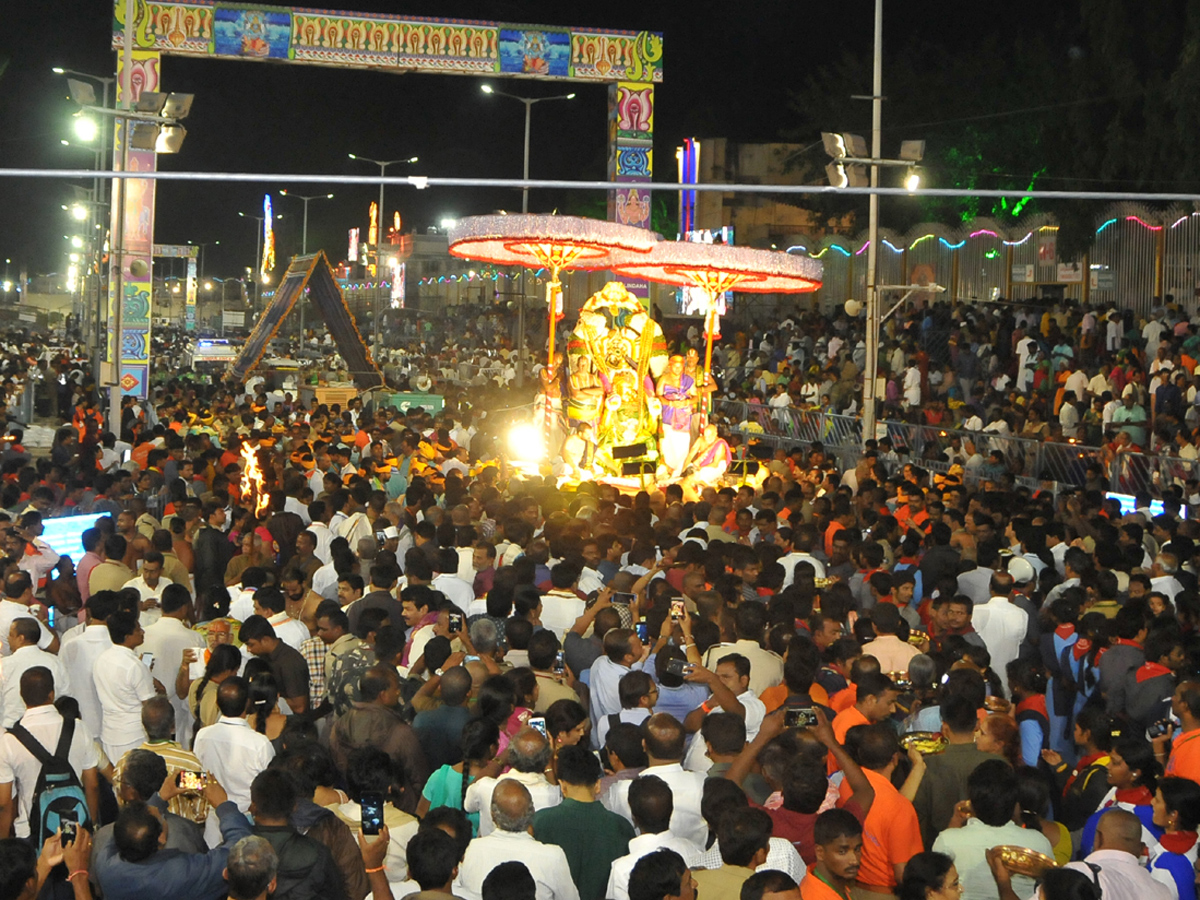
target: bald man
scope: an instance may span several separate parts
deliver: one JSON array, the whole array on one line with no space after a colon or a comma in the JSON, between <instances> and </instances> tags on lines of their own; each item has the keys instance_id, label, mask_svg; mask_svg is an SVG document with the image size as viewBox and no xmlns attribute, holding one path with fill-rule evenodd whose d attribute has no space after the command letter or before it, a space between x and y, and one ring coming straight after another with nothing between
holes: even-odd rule
<instances>
[{"instance_id":1,"label":"bald man","mask_svg":"<svg viewBox=\"0 0 1200 900\"><path fill-rule=\"evenodd\" d=\"M467 813L480 812L480 837L488 836L494 829L491 813L494 792L505 782L512 781L523 786L532 798L535 811L558 805L562 798L560 787L549 782L544 773L551 760L551 748L548 739L534 728L524 728L515 736L509 746L510 771L496 778L483 776L471 784L466 793L463 808Z\"/></svg>"},{"instance_id":2,"label":"bald man","mask_svg":"<svg viewBox=\"0 0 1200 900\"><path fill-rule=\"evenodd\" d=\"M1071 862L1067 866L1092 877L1093 867L1099 867L1098 876L1103 898L1131 897L1140 900L1172 900L1173 892L1165 884L1158 882L1139 862L1146 849L1142 837L1142 822L1135 814L1126 810L1114 809L1102 815L1097 826L1094 851L1081 862Z\"/></svg>"},{"instance_id":3,"label":"bald man","mask_svg":"<svg viewBox=\"0 0 1200 900\"><path fill-rule=\"evenodd\" d=\"M579 900L579 893L572 879L566 856L561 847L536 841L531 834L535 803L530 791L516 779L504 778L492 789L489 800L489 818L495 829L488 835L473 839L468 846L453 891L466 900L482 900L483 881L494 868L504 862L515 861L523 863L534 877L536 886L536 900ZM514 744L527 734L527 730L518 734Z\"/></svg>"}]
</instances>

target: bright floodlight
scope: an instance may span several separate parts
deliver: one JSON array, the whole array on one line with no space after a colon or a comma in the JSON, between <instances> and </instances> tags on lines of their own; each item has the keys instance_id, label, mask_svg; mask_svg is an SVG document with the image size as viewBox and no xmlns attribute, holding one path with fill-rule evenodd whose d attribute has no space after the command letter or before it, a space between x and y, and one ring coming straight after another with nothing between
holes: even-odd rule
<instances>
[{"instance_id":1,"label":"bright floodlight","mask_svg":"<svg viewBox=\"0 0 1200 900\"><path fill-rule=\"evenodd\" d=\"M905 184L906 190L910 193L917 191L921 184L921 176L915 168L909 170L905 180Z\"/></svg>"},{"instance_id":2,"label":"bright floodlight","mask_svg":"<svg viewBox=\"0 0 1200 900\"><path fill-rule=\"evenodd\" d=\"M509 452L514 459L526 462L539 462L545 457L545 445L542 432L533 424L521 424L515 426L509 431L507 439Z\"/></svg>"},{"instance_id":3,"label":"bright floodlight","mask_svg":"<svg viewBox=\"0 0 1200 900\"><path fill-rule=\"evenodd\" d=\"M204 290L209 291L213 289L213 285L212 282L207 282L207 280L204 284Z\"/></svg>"},{"instance_id":4,"label":"bright floodlight","mask_svg":"<svg viewBox=\"0 0 1200 900\"><path fill-rule=\"evenodd\" d=\"M481 85L481 90L485 93L490 94L494 93L494 89L489 84Z\"/></svg>"},{"instance_id":5,"label":"bright floodlight","mask_svg":"<svg viewBox=\"0 0 1200 900\"><path fill-rule=\"evenodd\" d=\"M573 92L567 95L566 94L566 99L573 99L576 97L576 93Z\"/></svg>"},{"instance_id":6,"label":"bright floodlight","mask_svg":"<svg viewBox=\"0 0 1200 900\"><path fill-rule=\"evenodd\" d=\"M84 245L83 239L79 236L73 236L70 242L72 247L76 249L82 249Z\"/></svg>"},{"instance_id":7,"label":"bright floodlight","mask_svg":"<svg viewBox=\"0 0 1200 900\"><path fill-rule=\"evenodd\" d=\"M84 116L75 119L74 131L79 139L85 142L90 142L96 139L99 132L99 128L95 120Z\"/></svg>"},{"instance_id":8,"label":"bright floodlight","mask_svg":"<svg viewBox=\"0 0 1200 900\"><path fill-rule=\"evenodd\" d=\"M85 221L88 217L88 210L83 204L76 204L71 207L71 213L74 219L78 221Z\"/></svg>"},{"instance_id":9,"label":"bright floodlight","mask_svg":"<svg viewBox=\"0 0 1200 900\"><path fill-rule=\"evenodd\" d=\"M440 220L440 226L444 229L448 229L453 227L457 224L457 220L453 218L444 218Z\"/></svg>"},{"instance_id":10,"label":"bright floodlight","mask_svg":"<svg viewBox=\"0 0 1200 900\"><path fill-rule=\"evenodd\" d=\"M9 280L5 280L0 286L6 293L12 290L13 283Z\"/></svg>"}]
</instances>

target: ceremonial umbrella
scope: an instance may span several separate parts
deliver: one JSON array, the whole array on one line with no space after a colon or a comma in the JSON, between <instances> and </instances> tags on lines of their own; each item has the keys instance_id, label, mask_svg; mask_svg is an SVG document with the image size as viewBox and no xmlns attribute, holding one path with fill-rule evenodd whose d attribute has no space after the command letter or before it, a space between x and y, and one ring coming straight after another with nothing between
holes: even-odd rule
<instances>
[{"instance_id":1,"label":"ceremonial umbrella","mask_svg":"<svg viewBox=\"0 0 1200 900\"><path fill-rule=\"evenodd\" d=\"M539 266L549 269L551 277L547 285L547 299L549 306L549 334L548 367L554 376L555 325L561 314L561 286L559 275L563 269L597 270L611 268L615 259L633 259L649 252L661 240L658 235L648 230L600 220L570 216L523 214L478 216L461 219L449 229L449 253L456 256L501 265ZM546 432L549 437L552 415L548 391L545 401Z\"/></svg>"},{"instance_id":2,"label":"ceremonial umbrella","mask_svg":"<svg viewBox=\"0 0 1200 900\"><path fill-rule=\"evenodd\" d=\"M696 287L706 295L708 302L705 321L706 349L704 371L707 376L711 368L712 347L718 319L717 296L729 290L764 293L795 293L816 291L821 285L823 266L818 260L775 251L736 247L724 244L659 241L647 254L627 255L614 264L614 270L625 275L673 285Z\"/></svg>"}]
</instances>

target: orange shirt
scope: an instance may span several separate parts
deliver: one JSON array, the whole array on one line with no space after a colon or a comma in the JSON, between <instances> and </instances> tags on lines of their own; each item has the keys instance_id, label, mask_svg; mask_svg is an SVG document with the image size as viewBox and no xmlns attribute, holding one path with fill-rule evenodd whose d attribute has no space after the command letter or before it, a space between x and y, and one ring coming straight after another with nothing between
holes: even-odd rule
<instances>
[{"instance_id":1,"label":"orange shirt","mask_svg":"<svg viewBox=\"0 0 1200 900\"><path fill-rule=\"evenodd\" d=\"M857 686L852 681L847 687L833 696L830 705L835 713L840 713L849 708L854 706L857 700Z\"/></svg>"},{"instance_id":2,"label":"orange shirt","mask_svg":"<svg viewBox=\"0 0 1200 900\"><path fill-rule=\"evenodd\" d=\"M758 697L764 704L768 713L780 708L786 700L789 693L786 683L781 684L764 690ZM829 700L828 695L824 688L814 682L809 691L810 698L817 704L824 706L829 706Z\"/></svg>"},{"instance_id":3,"label":"orange shirt","mask_svg":"<svg viewBox=\"0 0 1200 900\"><path fill-rule=\"evenodd\" d=\"M826 529L824 536L824 550L827 558L832 556L832 547L834 537L838 530L842 530L846 527L833 520Z\"/></svg>"},{"instance_id":4,"label":"orange shirt","mask_svg":"<svg viewBox=\"0 0 1200 900\"><path fill-rule=\"evenodd\" d=\"M839 893L822 880L810 869L799 885L801 900L849 900L848 894L844 895Z\"/></svg>"},{"instance_id":5,"label":"orange shirt","mask_svg":"<svg viewBox=\"0 0 1200 900\"><path fill-rule=\"evenodd\" d=\"M894 865L907 863L912 856L924 850L914 806L881 773L864 769L864 774L875 790L875 796L864 824L863 849L858 881L864 888L880 893L892 893L896 884ZM840 802L844 803L853 793L844 779L840 788Z\"/></svg>"},{"instance_id":6,"label":"orange shirt","mask_svg":"<svg viewBox=\"0 0 1200 900\"><path fill-rule=\"evenodd\" d=\"M1181 777L1200 782L1200 729L1178 735L1174 742L1165 770L1167 776Z\"/></svg>"},{"instance_id":7,"label":"orange shirt","mask_svg":"<svg viewBox=\"0 0 1200 900\"><path fill-rule=\"evenodd\" d=\"M853 727L860 725L867 725L872 724L854 705L842 711L839 712L832 723L834 735L838 743L844 745L847 732ZM839 770L838 766L832 754L828 754L828 770L830 774Z\"/></svg>"}]
</instances>

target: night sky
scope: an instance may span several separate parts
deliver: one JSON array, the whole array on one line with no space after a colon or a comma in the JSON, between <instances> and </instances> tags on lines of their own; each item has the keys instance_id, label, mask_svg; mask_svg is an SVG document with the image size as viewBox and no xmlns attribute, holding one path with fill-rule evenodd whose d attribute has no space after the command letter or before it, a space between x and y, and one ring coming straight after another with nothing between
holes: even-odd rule
<instances>
[{"instance_id":1,"label":"night sky","mask_svg":"<svg viewBox=\"0 0 1200 900\"><path fill-rule=\"evenodd\" d=\"M349 152L381 159L420 156L411 173L433 176L520 177L524 107L514 100L481 94L483 79L458 76L390 75L303 66L164 57L162 89L196 94L182 153L159 158L163 170L369 174L378 168L346 158ZM675 180L674 148L683 136L723 136L742 141L771 141L796 123L788 93L812 70L849 51L870 55L874 4L868 0L827 3L766 0L674 3L616 0L603 5L491 0L404 3L354 0L354 11L655 31L664 33L664 81L656 90L655 150L656 180ZM71 135L72 105L64 78L50 72L53 65L112 76L116 57L110 45L111 4L105 0L16 0L6 6L0 53L9 63L0 80L0 166L88 167L92 153L60 146L59 139ZM206 250L206 275L235 276L254 261L256 223L236 215L259 211L265 186L211 183L188 186L167 183L158 189L156 243L222 242ZM531 177L605 179L605 85L489 79L497 88L531 96L578 92L576 100L534 106ZM23 262L31 274L61 269L71 223L59 206L70 198L66 181L0 179L0 258L13 257L13 276ZM916 35L943 41L947 52L967 52L982 28L1039 27L1038 5L1024 0L1006 5L1002 19L962 4L924 2L887 3L885 37L899 42ZM520 191L391 188L386 211L400 210L406 230L436 224L441 218L520 208ZM335 261L345 256L347 228L367 225L367 207L378 191L377 186L330 187L300 182L285 186L300 194L335 193L335 199L310 204L309 249L324 248ZM300 249L301 201L276 198L277 252L281 267ZM531 211L547 210L570 202L564 194L532 193ZM869 83L852 92L869 93Z\"/></svg>"}]
</instances>

